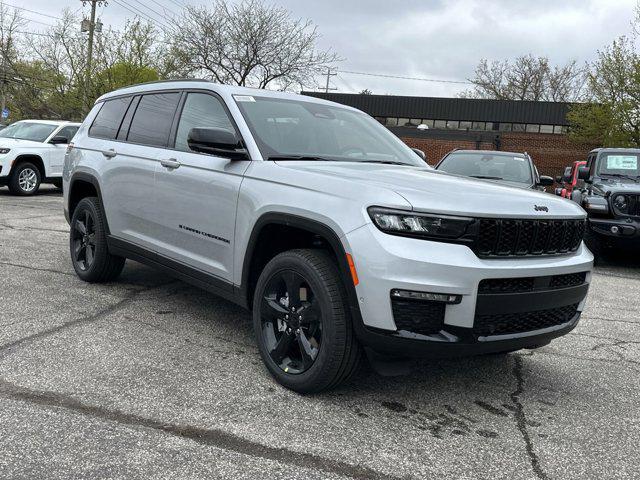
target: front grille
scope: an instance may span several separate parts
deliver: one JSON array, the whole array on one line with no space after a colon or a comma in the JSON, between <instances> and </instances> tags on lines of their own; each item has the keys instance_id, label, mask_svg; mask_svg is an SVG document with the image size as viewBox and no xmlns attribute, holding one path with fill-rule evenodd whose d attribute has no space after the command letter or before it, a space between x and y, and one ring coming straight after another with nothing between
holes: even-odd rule
<instances>
[{"instance_id":1,"label":"front grille","mask_svg":"<svg viewBox=\"0 0 640 480\"><path fill-rule=\"evenodd\" d=\"M582 285L586 279L586 272L579 272L581 273L563 274L551 276L537 277L503 278L497 279L484 279L479 283L478 294L493 294L530 292L536 290L544 290L564 288Z\"/></svg>"},{"instance_id":2,"label":"front grille","mask_svg":"<svg viewBox=\"0 0 640 480\"><path fill-rule=\"evenodd\" d=\"M476 315L474 322L473 332L477 335L482 336L513 334L528 332L560 325L568 322L576 315L578 304L565 306L551 309L520 313L509 313L490 315Z\"/></svg>"},{"instance_id":3,"label":"front grille","mask_svg":"<svg viewBox=\"0 0 640 480\"><path fill-rule=\"evenodd\" d=\"M393 316L397 330L403 330L425 335L429 335L437 333L443 328L446 304L441 302L410 300L391 298Z\"/></svg>"},{"instance_id":4,"label":"front grille","mask_svg":"<svg viewBox=\"0 0 640 480\"><path fill-rule=\"evenodd\" d=\"M585 229L585 220L554 220L500 219L480 219L477 240L474 246L475 253L480 257L500 257L563 254L577 250L583 237Z\"/></svg>"}]
</instances>

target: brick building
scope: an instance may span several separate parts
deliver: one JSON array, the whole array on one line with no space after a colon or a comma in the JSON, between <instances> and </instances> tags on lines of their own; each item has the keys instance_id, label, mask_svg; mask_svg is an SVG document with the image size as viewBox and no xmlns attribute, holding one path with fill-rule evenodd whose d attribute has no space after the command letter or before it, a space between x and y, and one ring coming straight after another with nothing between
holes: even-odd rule
<instances>
[{"instance_id":1,"label":"brick building","mask_svg":"<svg viewBox=\"0 0 640 480\"><path fill-rule=\"evenodd\" d=\"M587 154L594 146L590 145L577 145L569 140L567 134L567 115L570 104L557 102L508 101L502 100L423 97L348 94L313 92L303 92L303 94L329 100L358 108L374 117L410 145L425 151L429 163L434 164L453 148L499 150L530 153L542 175L560 175L566 166L576 160L585 159ZM429 129L417 129L418 125L426 125Z\"/></svg>"}]
</instances>

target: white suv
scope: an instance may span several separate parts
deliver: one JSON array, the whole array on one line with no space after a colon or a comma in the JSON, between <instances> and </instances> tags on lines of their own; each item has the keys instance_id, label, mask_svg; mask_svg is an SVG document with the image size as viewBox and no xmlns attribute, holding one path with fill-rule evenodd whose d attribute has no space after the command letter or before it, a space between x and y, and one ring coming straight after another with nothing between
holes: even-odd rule
<instances>
[{"instance_id":1,"label":"white suv","mask_svg":"<svg viewBox=\"0 0 640 480\"><path fill-rule=\"evenodd\" d=\"M37 192L41 183L52 183L58 187L62 188L62 168L67 145L71 141L81 124L64 121L34 120L26 120L13 123L0 131L0 186L7 185L12 193L18 195L32 195Z\"/></svg>"},{"instance_id":2,"label":"white suv","mask_svg":"<svg viewBox=\"0 0 640 480\"><path fill-rule=\"evenodd\" d=\"M119 275L126 258L146 263L252 310L257 343L268 370L281 384L303 393L332 388L353 375L365 351L376 367L390 366L399 357L495 353L542 346L576 327L590 282L593 257L582 242L586 213L573 202L545 194L437 172L426 165L420 156L372 118L355 109L322 100L285 93L218 85L203 81L171 81L127 87L99 98L69 147L63 174L66 217L71 225L70 254L77 276L88 282L109 282Z\"/></svg>"}]
</instances>

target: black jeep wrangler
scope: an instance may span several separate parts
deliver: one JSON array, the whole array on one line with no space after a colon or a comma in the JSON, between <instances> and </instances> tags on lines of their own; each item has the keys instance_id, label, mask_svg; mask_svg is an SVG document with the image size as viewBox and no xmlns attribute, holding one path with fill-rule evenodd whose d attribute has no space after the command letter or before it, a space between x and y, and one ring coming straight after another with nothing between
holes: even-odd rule
<instances>
[{"instance_id":1,"label":"black jeep wrangler","mask_svg":"<svg viewBox=\"0 0 640 480\"><path fill-rule=\"evenodd\" d=\"M605 249L614 246L640 246L640 149L600 148L591 151L588 156L586 166L580 168L578 174L578 184L570 197L588 212L588 226L584 241L597 258Z\"/></svg>"}]
</instances>

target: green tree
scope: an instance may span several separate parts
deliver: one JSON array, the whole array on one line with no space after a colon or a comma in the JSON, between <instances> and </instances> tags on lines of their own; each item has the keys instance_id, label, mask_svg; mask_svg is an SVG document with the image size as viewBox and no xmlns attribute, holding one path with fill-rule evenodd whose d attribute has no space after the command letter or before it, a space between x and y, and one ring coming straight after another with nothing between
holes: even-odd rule
<instances>
[{"instance_id":1,"label":"green tree","mask_svg":"<svg viewBox=\"0 0 640 480\"><path fill-rule=\"evenodd\" d=\"M604 146L629 147L640 147L640 57L633 42L625 37L620 37L609 46L598 52L598 57L589 68L588 79L589 103L577 104L572 107L568 116L571 125L570 134L571 138L579 142L597 144Z\"/></svg>"},{"instance_id":2,"label":"green tree","mask_svg":"<svg viewBox=\"0 0 640 480\"><path fill-rule=\"evenodd\" d=\"M106 68L95 75L93 80L94 90L94 95L98 96L107 92L130 85L140 83L158 80L160 78L158 72L153 68L149 66L135 64L128 62L118 62Z\"/></svg>"}]
</instances>

